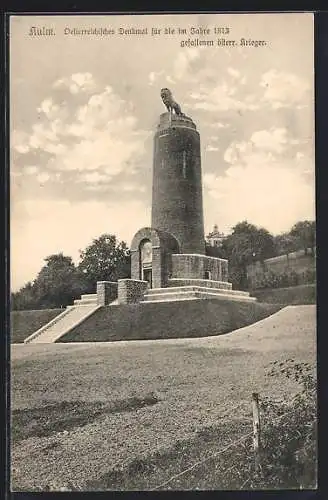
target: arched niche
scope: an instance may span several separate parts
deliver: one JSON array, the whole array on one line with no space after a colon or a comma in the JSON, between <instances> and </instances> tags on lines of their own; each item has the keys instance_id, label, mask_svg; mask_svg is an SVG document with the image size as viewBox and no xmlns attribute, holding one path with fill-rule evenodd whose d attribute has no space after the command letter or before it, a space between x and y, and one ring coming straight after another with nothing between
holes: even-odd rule
<instances>
[{"instance_id":1,"label":"arched niche","mask_svg":"<svg viewBox=\"0 0 328 500\"><path fill-rule=\"evenodd\" d=\"M152 257L153 253L152 248L152 243L150 239L144 239L140 242L139 249L140 275L141 273L140 279L148 282L150 289L152 286Z\"/></svg>"}]
</instances>

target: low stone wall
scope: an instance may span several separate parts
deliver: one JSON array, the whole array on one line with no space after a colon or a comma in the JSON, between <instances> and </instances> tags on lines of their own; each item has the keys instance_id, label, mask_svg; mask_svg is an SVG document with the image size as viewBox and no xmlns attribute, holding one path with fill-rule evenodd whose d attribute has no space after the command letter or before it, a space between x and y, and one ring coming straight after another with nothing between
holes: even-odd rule
<instances>
[{"instance_id":1,"label":"low stone wall","mask_svg":"<svg viewBox=\"0 0 328 500\"><path fill-rule=\"evenodd\" d=\"M209 279L215 281L228 282L228 260L196 254L172 254L172 274L171 278L192 279Z\"/></svg>"},{"instance_id":2,"label":"low stone wall","mask_svg":"<svg viewBox=\"0 0 328 500\"><path fill-rule=\"evenodd\" d=\"M117 298L118 294L118 284L117 282L105 281L100 281L98 282L97 283L97 304L101 306L104 306L109 304Z\"/></svg>"},{"instance_id":3,"label":"low stone wall","mask_svg":"<svg viewBox=\"0 0 328 500\"><path fill-rule=\"evenodd\" d=\"M148 285L147 281L128 279L119 279L118 282L118 300L119 304L129 304L138 303L143 297L147 289Z\"/></svg>"}]
</instances>

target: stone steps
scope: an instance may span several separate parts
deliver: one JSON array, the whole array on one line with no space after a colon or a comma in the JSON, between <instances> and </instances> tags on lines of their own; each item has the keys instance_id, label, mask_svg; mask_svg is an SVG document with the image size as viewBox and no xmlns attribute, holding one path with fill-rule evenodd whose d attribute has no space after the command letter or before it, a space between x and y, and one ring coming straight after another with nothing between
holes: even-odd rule
<instances>
[{"instance_id":1,"label":"stone steps","mask_svg":"<svg viewBox=\"0 0 328 500\"><path fill-rule=\"evenodd\" d=\"M195 300L200 298L202 297L196 296L196 293L192 294L188 292L179 292L181 293L171 294L155 294L151 296L149 296L145 295L143 300L139 303L146 304L158 302L167 302L186 301Z\"/></svg>"},{"instance_id":2,"label":"stone steps","mask_svg":"<svg viewBox=\"0 0 328 500\"><path fill-rule=\"evenodd\" d=\"M89 298L91 299L75 299L74 301L74 305L79 305L83 306L84 305L88 305L97 304L97 299Z\"/></svg>"},{"instance_id":3,"label":"stone steps","mask_svg":"<svg viewBox=\"0 0 328 500\"><path fill-rule=\"evenodd\" d=\"M73 328L78 325L97 310L100 306L96 304L89 304L91 305L68 306L63 313L57 316L47 324L42 327L24 340L24 343L53 343Z\"/></svg>"},{"instance_id":4,"label":"stone steps","mask_svg":"<svg viewBox=\"0 0 328 500\"><path fill-rule=\"evenodd\" d=\"M256 297L251 297L248 292L235 290L228 290L191 286L193 287L184 287L159 288L148 290L144 296L142 303L184 300L186 300L197 298L204 299L213 299L211 298L226 300L230 300L254 302L256 301Z\"/></svg>"},{"instance_id":5,"label":"stone steps","mask_svg":"<svg viewBox=\"0 0 328 500\"><path fill-rule=\"evenodd\" d=\"M203 279L189 278L170 278L168 281L168 287L194 286L199 287L212 288L217 289L232 290L232 283L224 281L207 280Z\"/></svg>"},{"instance_id":6,"label":"stone steps","mask_svg":"<svg viewBox=\"0 0 328 500\"><path fill-rule=\"evenodd\" d=\"M80 299L75 299L74 301L74 305L92 305L92 304L96 305L97 303L97 294L83 294Z\"/></svg>"},{"instance_id":7,"label":"stone steps","mask_svg":"<svg viewBox=\"0 0 328 500\"><path fill-rule=\"evenodd\" d=\"M213 293L226 294L231 295L235 295L250 296L249 292L245 291L218 288L206 287L202 287L193 285L191 286L169 287L161 288L152 288L147 290L146 295L151 295L160 293L169 294L179 292L199 291L203 291Z\"/></svg>"},{"instance_id":8,"label":"stone steps","mask_svg":"<svg viewBox=\"0 0 328 500\"><path fill-rule=\"evenodd\" d=\"M96 300L97 298L97 293L92 293L94 294L82 294L81 297L82 301L84 299L90 299L92 298Z\"/></svg>"}]
</instances>

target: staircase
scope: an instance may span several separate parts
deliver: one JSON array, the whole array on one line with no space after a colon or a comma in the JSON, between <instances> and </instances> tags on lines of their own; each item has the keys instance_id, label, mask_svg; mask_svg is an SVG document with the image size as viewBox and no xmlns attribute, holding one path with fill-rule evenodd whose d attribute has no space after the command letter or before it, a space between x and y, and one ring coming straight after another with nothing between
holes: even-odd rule
<instances>
[{"instance_id":1,"label":"staircase","mask_svg":"<svg viewBox=\"0 0 328 500\"><path fill-rule=\"evenodd\" d=\"M94 294L85 294L81 296L81 299L75 299L74 301L74 305L88 305L97 304L97 295L96 293Z\"/></svg>"},{"instance_id":2,"label":"staircase","mask_svg":"<svg viewBox=\"0 0 328 500\"><path fill-rule=\"evenodd\" d=\"M78 325L100 308L97 303L97 294L87 294L81 296L81 299L76 299L73 306L68 306L64 311L24 340L24 344L31 343L54 343L62 336Z\"/></svg>"},{"instance_id":3,"label":"staircase","mask_svg":"<svg viewBox=\"0 0 328 500\"><path fill-rule=\"evenodd\" d=\"M219 299L255 302L256 298L250 296L248 292L236 290L195 286L182 286L180 287L173 287L148 289L145 294L142 302L158 302L175 301L199 299L210 299L214 298Z\"/></svg>"}]
</instances>

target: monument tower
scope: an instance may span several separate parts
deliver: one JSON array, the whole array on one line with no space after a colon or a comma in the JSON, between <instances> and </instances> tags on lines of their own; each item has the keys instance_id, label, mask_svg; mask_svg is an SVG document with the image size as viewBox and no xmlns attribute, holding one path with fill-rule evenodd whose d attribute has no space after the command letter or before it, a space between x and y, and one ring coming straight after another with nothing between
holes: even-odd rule
<instances>
[{"instance_id":1,"label":"monument tower","mask_svg":"<svg viewBox=\"0 0 328 500\"><path fill-rule=\"evenodd\" d=\"M196 298L238 298L242 300L250 300L249 293L232 291L232 285L228 281L228 260L206 256L205 249L200 141L200 135L193 120L184 114L169 89L163 88L160 93L167 112L161 114L154 136L153 163L152 208L151 226L140 229L135 235L131 244L131 279L119 282L119 297L121 289L133 301L151 301L174 300Z\"/></svg>"},{"instance_id":2,"label":"monument tower","mask_svg":"<svg viewBox=\"0 0 328 500\"><path fill-rule=\"evenodd\" d=\"M182 253L205 254L203 211L201 161L200 148L200 136L192 119L182 114L173 114L169 112L160 115L160 121L154 137L153 171L152 208L152 227L172 234L178 242Z\"/></svg>"}]
</instances>

